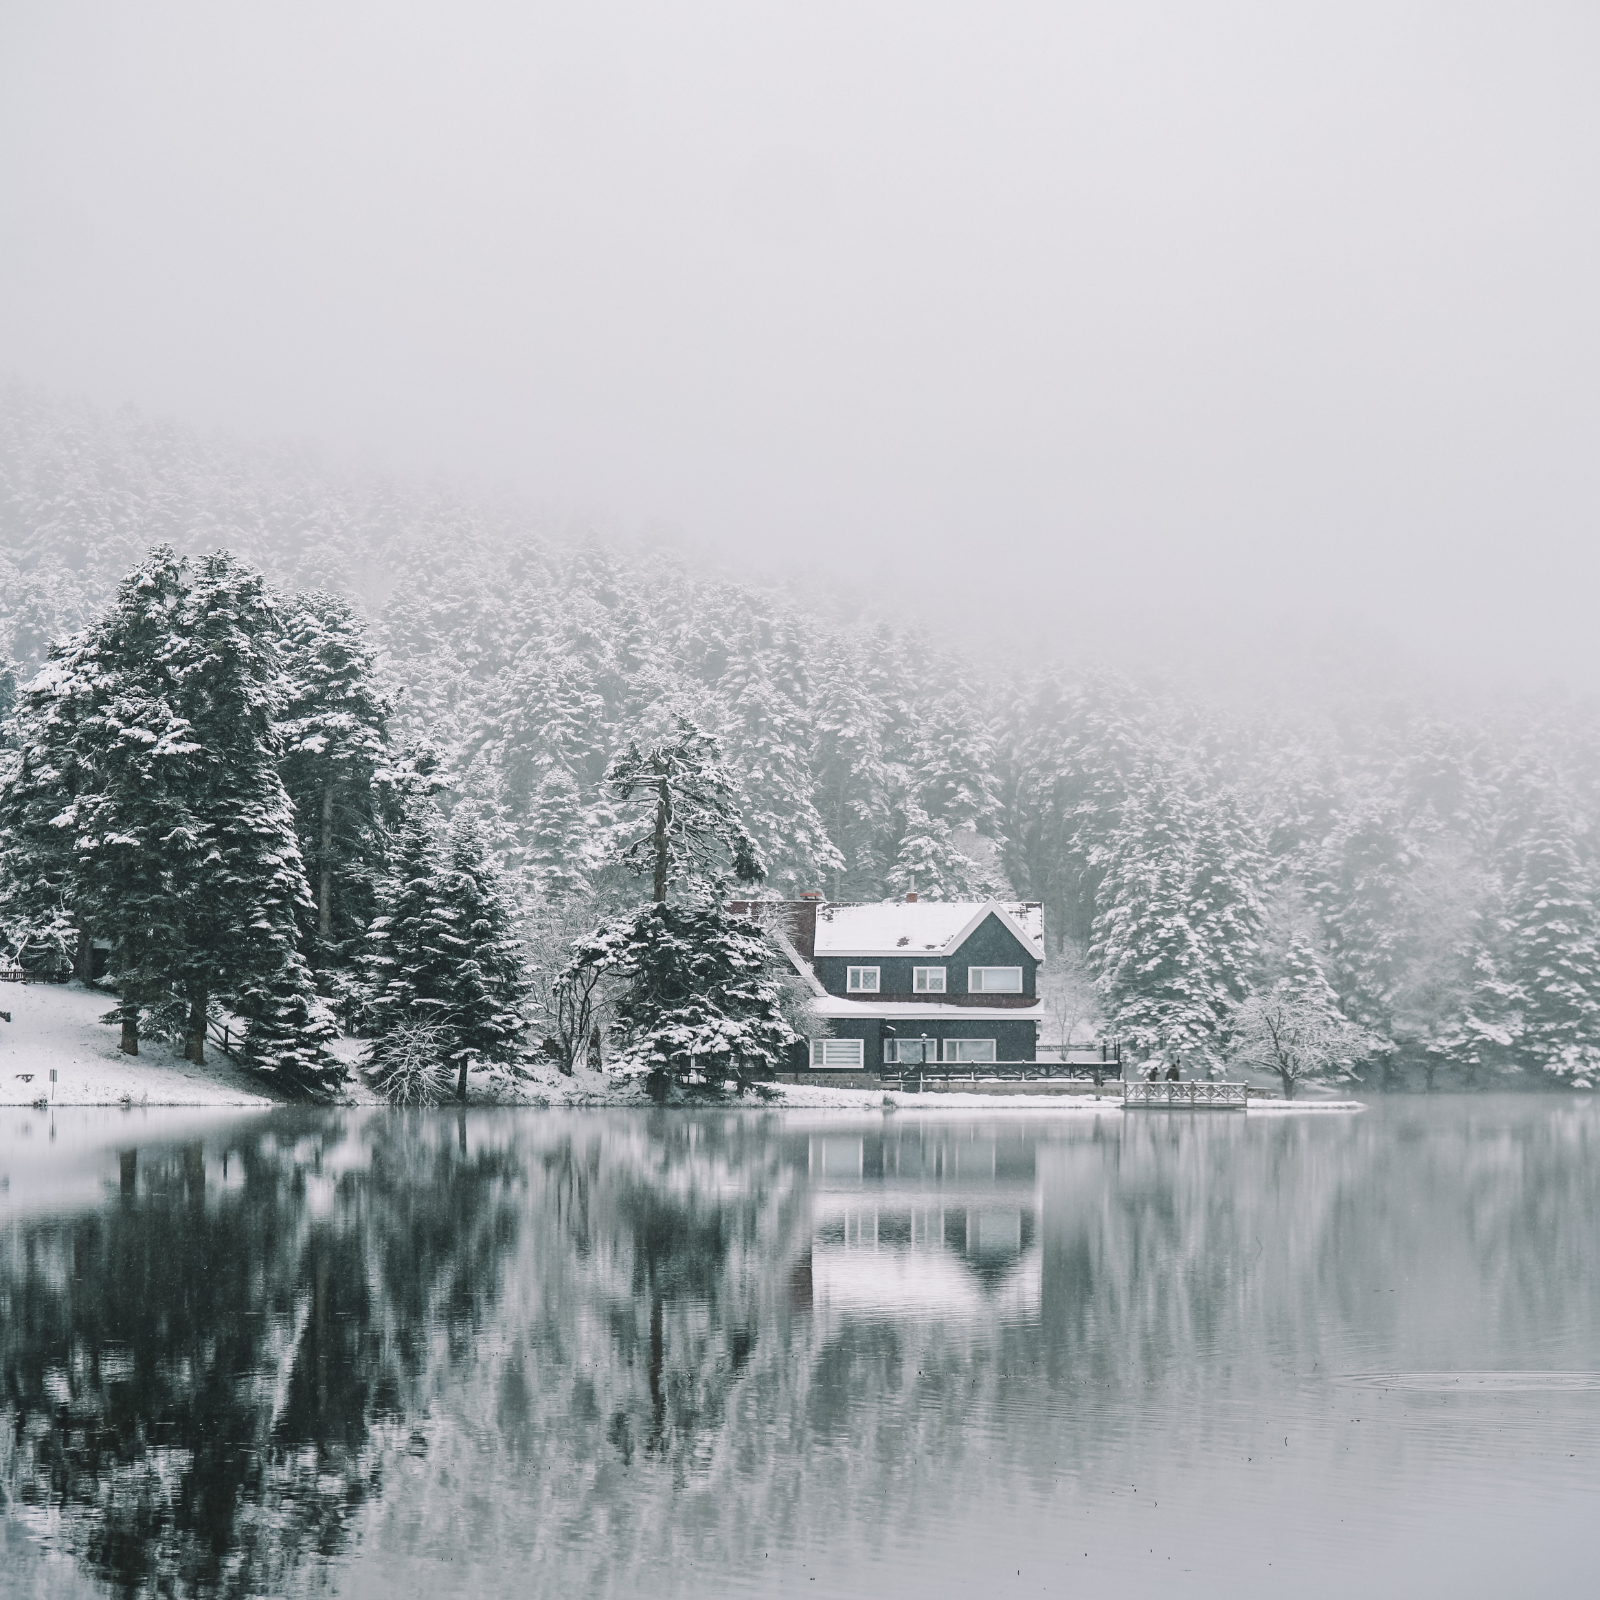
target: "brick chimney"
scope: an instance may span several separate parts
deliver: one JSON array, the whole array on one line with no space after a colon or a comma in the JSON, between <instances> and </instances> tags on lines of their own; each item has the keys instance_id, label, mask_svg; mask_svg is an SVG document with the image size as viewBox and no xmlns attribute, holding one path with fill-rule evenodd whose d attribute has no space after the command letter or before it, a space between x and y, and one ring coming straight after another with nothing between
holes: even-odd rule
<instances>
[{"instance_id":1,"label":"brick chimney","mask_svg":"<svg viewBox=\"0 0 1600 1600\"><path fill-rule=\"evenodd\" d=\"M820 901L823 897L820 892L812 891L801 892L799 898L805 901Z\"/></svg>"},{"instance_id":2,"label":"brick chimney","mask_svg":"<svg viewBox=\"0 0 1600 1600\"><path fill-rule=\"evenodd\" d=\"M914 890L908 892L905 897L906 903L917 903L918 899L918 893Z\"/></svg>"}]
</instances>

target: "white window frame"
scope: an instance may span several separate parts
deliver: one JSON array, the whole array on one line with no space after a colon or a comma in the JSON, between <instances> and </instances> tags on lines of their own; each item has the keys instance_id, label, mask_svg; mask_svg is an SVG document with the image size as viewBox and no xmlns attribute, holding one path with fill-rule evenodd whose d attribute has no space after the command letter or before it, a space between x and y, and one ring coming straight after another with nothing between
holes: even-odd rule
<instances>
[{"instance_id":1,"label":"white window frame","mask_svg":"<svg viewBox=\"0 0 1600 1600\"><path fill-rule=\"evenodd\" d=\"M939 1056L939 1042L936 1038L909 1037L904 1039L892 1038L884 1040L884 1059L886 1065L935 1064ZM901 1051L907 1046L916 1046L920 1052L926 1046L926 1053L918 1060L902 1057Z\"/></svg>"},{"instance_id":2,"label":"white window frame","mask_svg":"<svg viewBox=\"0 0 1600 1600\"><path fill-rule=\"evenodd\" d=\"M976 1065L993 1064L997 1061L996 1040L990 1039L953 1038L943 1040L943 1061L948 1064ZM963 1048L987 1046L987 1055L967 1056L964 1060L960 1053Z\"/></svg>"},{"instance_id":3,"label":"white window frame","mask_svg":"<svg viewBox=\"0 0 1600 1600\"><path fill-rule=\"evenodd\" d=\"M846 1070L864 1070L864 1041L860 1039L812 1038L810 1042L810 1064L813 1069Z\"/></svg>"},{"instance_id":4,"label":"white window frame","mask_svg":"<svg viewBox=\"0 0 1600 1600\"><path fill-rule=\"evenodd\" d=\"M943 966L913 966L913 993L947 993L947 969ZM933 976L937 974L937 981L932 983Z\"/></svg>"},{"instance_id":5,"label":"white window frame","mask_svg":"<svg viewBox=\"0 0 1600 1600\"><path fill-rule=\"evenodd\" d=\"M847 967L847 993L879 993L881 985L881 969L877 966L866 966L852 965ZM865 974L871 974L870 983L862 981Z\"/></svg>"},{"instance_id":6,"label":"white window frame","mask_svg":"<svg viewBox=\"0 0 1600 1600\"><path fill-rule=\"evenodd\" d=\"M1020 994L1024 992L1024 975L1022 966L994 967L968 967L968 993L993 993ZM1015 974L1015 984L1004 987L989 982L988 974Z\"/></svg>"}]
</instances>

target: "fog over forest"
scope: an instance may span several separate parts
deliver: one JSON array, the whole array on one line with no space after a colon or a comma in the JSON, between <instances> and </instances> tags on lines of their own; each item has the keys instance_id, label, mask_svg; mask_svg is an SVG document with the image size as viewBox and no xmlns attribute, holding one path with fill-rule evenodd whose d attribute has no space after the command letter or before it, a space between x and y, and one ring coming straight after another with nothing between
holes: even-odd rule
<instances>
[{"instance_id":1,"label":"fog over forest","mask_svg":"<svg viewBox=\"0 0 1600 1600\"><path fill-rule=\"evenodd\" d=\"M0 661L40 773L52 710L18 697L53 645L96 623L152 549L232 553L265 575L290 634L375 653L367 774L402 772L485 850L523 924L542 906L614 906L620 817L607 766L630 739L687 717L721 739L770 894L1020 896L1046 907L1054 1033L1108 1031L1215 1066L1249 995L1292 992L1371 1046L1363 1072L1388 1083L1594 1082L1600 1077L1599 772L1591 602L1599 576L1595 298L1596 15L1581 7L1173 5L744 7L283 5L245 15L186 0L142 9L68 0L7 7L0 37ZM354 974L393 859L374 799L340 911L323 885L317 938ZM54 796L13 790L20 881L39 879ZM152 584L213 583L250 611L248 571L162 565ZM306 863L320 848L287 768Z\"/></svg>"}]
</instances>

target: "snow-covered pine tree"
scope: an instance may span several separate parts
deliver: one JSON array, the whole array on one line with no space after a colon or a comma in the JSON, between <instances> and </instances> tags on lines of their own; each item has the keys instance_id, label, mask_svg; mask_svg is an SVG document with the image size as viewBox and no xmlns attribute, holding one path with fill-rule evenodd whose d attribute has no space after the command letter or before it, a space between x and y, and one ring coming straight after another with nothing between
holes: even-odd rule
<instances>
[{"instance_id":1,"label":"snow-covered pine tree","mask_svg":"<svg viewBox=\"0 0 1600 1600\"><path fill-rule=\"evenodd\" d=\"M1518 834L1511 853L1516 867L1505 910L1509 972L1521 1004L1515 1046L1520 1057L1533 1069L1579 1088L1600 1084L1600 927L1597 923L1595 879L1592 868L1583 858L1573 821L1550 777L1536 789L1531 785L1521 804Z\"/></svg>"},{"instance_id":2,"label":"snow-covered pine tree","mask_svg":"<svg viewBox=\"0 0 1600 1600\"><path fill-rule=\"evenodd\" d=\"M1100 972L1100 985L1114 1030L1129 1037L1143 1055L1174 1051L1210 1064L1231 1000L1228 972L1219 966L1199 919L1194 894L1196 880L1193 808L1179 781L1161 771L1151 771L1139 782L1109 843L1096 853L1096 864L1103 872L1091 956Z\"/></svg>"},{"instance_id":3,"label":"snow-covered pine tree","mask_svg":"<svg viewBox=\"0 0 1600 1600\"><path fill-rule=\"evenodd\" d=\"M388 1039L404 1040L418 1023L433 1023L439 1030L444 1058L457 1070L457 1096L465 1099L467 1071L473 1060L497 1067L512 1066L522 1053L521 1037L527 1026L528 981L503 888L485 854L470 812L458 817L441 845L432 806L419 796L410 802L392 851L391 875L383 887L380 913L369 932L372 993L369 1010L375 1041L371 1055L381 1077Z\"/></svg>"},{"instance_id":4,"label":"snow-covered pine tree","mask_svg":"<svg viewBox=\"0 0 1600 1600\"><path fill-rule=\"evenodd\" d=\"M7 959L33 962L44 958L58 967L70 961L78 977L90 977L91 939L77 901L75 836L70 823L71 810L88 779L79 766L76 719L86 700L82 692L70 692L71 673L66 668L76 646L67 644L52 652L50 661L25 690L3 732L12 748L0 750L0 941Z\"/></svg>"},{"instance_id":5,"label":"snow-covered pine tree","mask_svg":"<svg viewBox=\"0 0 1600 1600\"><path fill-rule=\"evenodd\" d=\"M888 824L888 796L882 749L883 711L865 684L859 662L836 641L820 652L817 689L813 712L816 734L812 763L814 802L840 858L832 871L831 889L833 900L876 895L882 886L885 866L878 843Z\"/></svg>"},{"instance_id":6,"label":"snow-covered pine tree","mask_svg":"<svg viewBox=\"0 0 1600 1600\"><path fill-rule=\"evenodd\" d=\"M439 920L438 943L447 956L453 957L445 1021L451 1036L448 1057L458 1065L457 1096L465 1101L469 1066L474 1062L504 1069L516 1063L524 1053L523 1039L528 1025L529 984L522 953L513 931L514 918L498 874L487 858L470 808L462 808L452 823L443 851L435 900Z\"/></svg>"},{"instance_id":7,"label":"snow-covered pine tree","mask_svg":"<svg viewBox=\"0 0 1600 1600\"><path fill-rule=\"evenodd\" d=\"M335 1035L298 947L298 919L310 902L291 801L279 773L276 720L283 694L281 623L263 578L230 555L221 552L194 563L178 614L179 626L166 654L175 698L191 747L185 799L187 828L174 828L164 843L184 912L184 954L177 980L188 1007L186 1050L191 1060L202 1061L209 1006L217 996L232 997L247 1020L246 1057L293 1092L322 1092L344 1075L324 1046Z\"/></svg>"},{"instance_id":8,"label":"snow-covered pine tree","mask_svg":"<svg viewBox=\"0 0 1600 1600\"><path fill-rule=\"evenodd\" d=\"M390 844L388 872L379 889L379 913L370 925L367 938L369 986L367 1021L375 1041L374 1056L380 1056L384 1038L407 1023L443 1020L449 961L436 944L435 890L440 871L436 811L428 798L415 794L409 798Z\"/></svg>"},{"instance_id":9,"label":"snow-covered pine tree","mask_svg":"<svg viewBox=\"0 0 1600 1600\"><path fill-rule=\"evenodd\" d=\"M575 777L563 766L553 763L545 772L535 791L527 826L529 867L541 898L551 903L586 897L591 891L588 818Z\"/></svg>"},{"instance_id":10,"label":"snow-covered pine tree","mask_svg":"<svg viewBox=\"0 0 1600 1600\"><path fill-rule=\"evenodd\" d=\"M386 816L393 813L396 799L389 779L388 724L393 711L392 696L379 684L373 650L357 612L344 599L316 592L297 596L286 618L285 661L288 686L279 721L282 750L280 770L294 805L299 842L315 902L315 919L302 943L314 968L350 966L375 909L376 881L382 874Z\"/></svg>"},{"instance_id":11,"label":"snow-covered pine tree","mask_svg":"<svg viewBox=\"0 0 1600 1600\"><path fill-rule=\"evenodd\" d=\"M200 828L190 809L196 742L176 705L175 646L181 642L187 567L169 547L159 547L123 581L106 615L52 658L40 690L72 727L72 756L77 792L64 800L60 826L70 828L74 842L72 897L75 909L97 935L110 940L124 1053L138 1054L141 1009L165 1009L182 1000L181 985L189 956L187 912L174 868L195 856Z\"/></svg>"},{"instance_id":12,"label":"snow-covered pine tree","mask_svg":"<svg viewBox=\"0 0 1600 1600\"><path fill-rule=\"evenodd\" d=\"M663 903L672 884L712 881L728 871L740 882L754 882L765 876L765 867L739 812L735 787L723 763L720 742L681 715L674 718L673 732L642 747L636 739L612 761L606 782L621 805L633 804L641 808L643 828L621 845L620 861L636 874L651 876L653 901Z\"/></svg>"},{"instance_id":13,"label":"snow-covered pine tree","mask_svg":"<svg viewBox=\"0 0 1600 1600\"><path fill-rule=\"evenodd\" d=\"M770 676L765 652L756 647L743 662L725 741L738 753L735 764L742 800L741 813L769 877L785 884L791 897L824 882L843 866L843 857L829 836L813 802L808 754L815 735L801 709Z\"/></svg>"},{"instance_id":14,"label":"snow-covered pine tree","mask_svg":"<svg viewBox=\"0 0 1600 1600\"><path fill-rule=\"evenodd\" d=\"M740 814L732 784L722 767L718 743L680 716L670 736L641 749L637 740L612 763L608 780L620 804L633 807L642 826L618 846L621 863L652 882L652 903L607 922L578 948L558 984L558 999L602 972L619 980L613 1004L628 1067L644 1074L653 1094L664 1095L671 1081L699 1073L713 1083L742 1082L749 1069L775 1064L795 1037L783 1014L784 997L772 972L776 949L755 924L728 911L724 900L726 872L750 882L763 870ZM668 892L676 886L681 900L669 904Z\"/></svg>"},{"instance_id":15,"label":"snow-covered pine tree","mask_svg":"<svg viewBox=\"0 0 1600 1600\"><path fill-rule=\"evenodd\" d=\"M929 817L912 795L906 794L896 810L900 833L893 862L884 881L896 896L915 890L924 898L939 900L971 899L995 892L999 886L992 882L982 863L959 848L945 819Z\"/></svg>"},{"instance_id":16,"label":"snow-covered pine tree","mask_svg":"<svg viewBox=\"0 0 1600 1600\"><path fill-rule=\"evenodd\" d=\"M779 1067L797 1037L783 1015L784 1000L777 977L775 948L757 925L708 899L695 903L651 903L607 925L578 947L565 979L570 985L586 970L600 970L616 980L615 1024L628 1069L643 1074L652 1093L660 1099L670 1084L696 1075L712 1086L744 1086L753 1071Z\"/></svg>"}]
</instances>

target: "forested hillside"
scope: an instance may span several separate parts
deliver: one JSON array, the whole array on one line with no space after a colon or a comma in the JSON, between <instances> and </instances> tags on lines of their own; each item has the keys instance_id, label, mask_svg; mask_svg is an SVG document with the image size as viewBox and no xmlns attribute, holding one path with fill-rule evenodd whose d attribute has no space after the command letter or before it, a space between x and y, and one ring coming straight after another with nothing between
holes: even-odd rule
<instances>
[{"instance_id":1,"label":"forested hillside","mask_svg":"<svg viewBox=\"0 0 1600 1600\"><path fill-rule=\"evenodd\" d=\"M585 896L615 821L601 785L608 761L633 736L685 713L722 737L775 895L816 888L835 898L1004 891L1042 900L1061 964L1093 975L1106 1021L1150 1049L1174 1045L1203 1058L1222 1049L1234 1006L1253 990L1288 989L1370 1031L1380 1043L1367 1070L1391 1083L1600 1080L1600 929L1596 925L1595 823L1600 814L1600 722L1592 705L1566 700L1443 709L1406 694L1341 698L1338 684L1294 711L1247 712L1106 668L1090 676L1051 666L1036 641L1014 640L1014 655L879 619L865 605L730 582L673 556L549 529L516 505L332 472L301 456L210 442L174 426L13 389L0 400L0 651L24 682L55 640L85 625L153 544L237 553L285 593L322 589L355 600L398 690L397 734L435 749L448 794L478 800L495 848L530 897Z\"/></svg>"}]
</instances>

